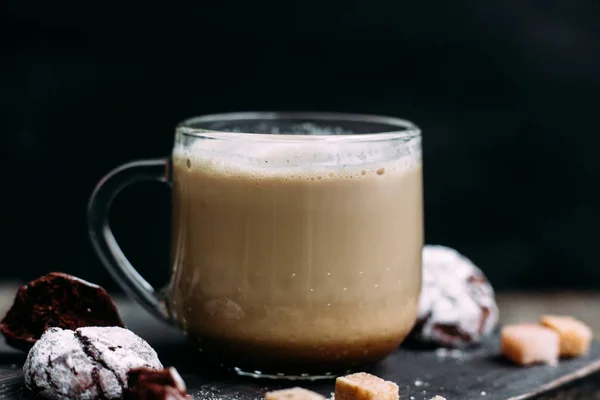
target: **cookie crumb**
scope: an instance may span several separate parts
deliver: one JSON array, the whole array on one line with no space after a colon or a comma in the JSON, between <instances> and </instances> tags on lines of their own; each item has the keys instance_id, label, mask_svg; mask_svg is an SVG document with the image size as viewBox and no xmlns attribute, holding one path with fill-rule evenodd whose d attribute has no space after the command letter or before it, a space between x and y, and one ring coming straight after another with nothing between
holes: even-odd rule
<instances>
[{"instance_id":1,"label":"cookie crumb","mask_svg":"<svg viewBox=\"0 0 600 400\"><path fill-rule=\"evenodd\" d=\"M123 400L145 400L149 399L156 400L189 400L192 398L187 393L186 385L176 369L171 367L163 370L155 370L144 368L140 368L129 371L127 380L128 386L123 393Z\"/></svg>"}]
</instances>

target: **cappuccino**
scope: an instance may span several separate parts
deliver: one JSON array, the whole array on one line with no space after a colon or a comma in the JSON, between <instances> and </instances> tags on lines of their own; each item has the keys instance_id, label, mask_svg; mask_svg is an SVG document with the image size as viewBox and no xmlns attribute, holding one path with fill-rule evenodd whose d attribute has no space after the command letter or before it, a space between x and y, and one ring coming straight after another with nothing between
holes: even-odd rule
<instances>
[{"instance_id":1,"label":"cappuccino","mask_svg":"<svg viewBox=\"0 0 600 400\"><path fill-rule=\"evenodd\" d=\"M200 140L191 147L174 149L172 162L173 209L172 277L169 288L169 306L172 317L185 331L206 343L205 348L227 353L239 360L252 360L252 365L263 364L346 366L379 360L398 346L410 331L416 319L421 281L421 254L423 243L422 175L420 155L390 147L389 143L355 144L367 148L363 151L347 151L333 143L299 143L292 140L273 143L250 140L246 143L223 140Z\"/></svg>"}]
</instances>

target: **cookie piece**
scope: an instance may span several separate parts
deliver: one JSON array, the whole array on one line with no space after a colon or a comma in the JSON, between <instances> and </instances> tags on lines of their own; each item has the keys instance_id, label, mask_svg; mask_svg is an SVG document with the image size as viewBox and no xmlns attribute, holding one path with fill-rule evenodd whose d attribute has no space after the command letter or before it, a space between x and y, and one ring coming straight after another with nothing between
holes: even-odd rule
<instances>
[{"instance_id":1,"label":"cookie piece","mask_svg":"<svg viewBox=\"0 0 600 400\"><path fill-rule=\"evenodd\" d=\"M64 400L105 399L120 399L123 388L127 386L127 372L136 368L163 369L155 351L142 339L129 330L118 327L84 327L74 331L57 328L49 328L30 350L23 368L26 386L33 392L49 399Z\"/></svg>"},{"instance_id":2,"label":"cookie piece","mask_svg":"<svg viewBox=\"0 0 600 400\"><path fill-rule=\"evenodd\" d=\"M163 370L155 370L144 368L140 368L129 371L128 376L128 386L123 392L123 400L188 400L192 398L187 393L186 385L176 369L171 367Z\"/></svg>"},{"instance_id":3,"label":"cookie piece","mask_svg":"<svg viewBox=\"0 0 600 400\"><path fill-rule=\"evenodd\" d=\"M504 356L515 363L522 365L527 365L539 363L544 363L552 365L556 364L559 356L560 340L558 333L549 328L544 327L536 324L517 324L503 327L501 334L501 351Z\"/></svg>"},{"instance_id":4,"label":"cookie piece","mask_svg":"<svg viewBox=\"0 0 600 400\"><path fill-rule=\"evenodd\" d=\"M325 397L321 395L305 389L297 387L294 388L268 392L265 395L265 400L325 400Z\"/></svg>"},{"instance_id":5,"label":"cookie piece","mask_svg":"<svg viewBox=\"0 0 600 400\"><path fill-rule=\"evenodd\" d=\"M116 306L109 295L103 288L67 274L54 272L43 276L19 288L12 306L0 323L0 331L9 345L27 351L42 335L49 327L56 327L73 330L80 327L91 326L117 326L124 327Z\"/></svg>"},{"instance_id":6,"label":"cookie piece","mask_svg":"<svg viewBox=\"0 0 600 400\"><path fill-rule=\"evenodd\" d=\"M493 331L498 321L498 312L493 289L481 270L474 265L471 261L454 250L444 246L435 246L429 245L424 247L422 260L423 278L422 290L419 302L418 320L411 334L412 339L424 344L437 346L462 348L479 342Z\"/></svg>"},{"instance_id":7,"label":"cookie piece","mask_svg":"<svg viewBox=\"0 0 600 400\"><path fill-rule=\"evenodd\" d=\"M572 317L568 316L545 315L540 318L540 323L544 326L553 330L559 334L560 340L560 356L567 357L576 357L588 353L591 345L592 337L592 330L584 323Z\"/></svg>"},{"instance_id":8,"label":"cookie piece","mask_svg":"<svg viewBox=\"0 0 600 400\"><path fill-rule=\"evenodd\" d=\"M335 400L399 400L398 386L392 382L384 380L376 376L366 373L357 373L337 378L335 386Z\"/></svg>"}]
</instances>

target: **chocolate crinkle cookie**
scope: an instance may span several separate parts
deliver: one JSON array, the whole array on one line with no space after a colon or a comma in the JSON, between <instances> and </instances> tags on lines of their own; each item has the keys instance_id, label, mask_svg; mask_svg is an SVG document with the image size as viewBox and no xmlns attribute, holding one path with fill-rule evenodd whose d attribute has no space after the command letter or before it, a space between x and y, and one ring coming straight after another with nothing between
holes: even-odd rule
<instances>
[{"instance_id":1,"label":"chocolate crinkle cookie","mask_svg":"<svg viewBox=\"0 0 600 400\"><path fill-rule=\"evenodd\" d=\"M145 368L141 368L130 371L128 375L128 387L123 393L123 400L187 400L192 398L187 393L186 385L181 377L175 368L169 368L162 370L152 370Z\"/></svg>"},{"instance_id":2,"label":"chocolate crinkle cookie","mask_svg":"<svg viewBox=\"0 0 600 400\"><path fill-rule=\"evenodd\" d=\"M471 261L449 247L426 245L423 250L422 258L423 278L422 290L419 304L418 321L411 335L414 340L423 344L444 347L465 347L478 343L496 327L498 320L498 312L493 289L481 270L474 265Z\"/></svg>"},{"instance_id":3,"label":"chocolate crinkle cookie","mask_svg":"<svg viewBox=\"0 0 600 400\"><path fill-rule=\"evenodd\" d=\"M30 350L23 369L26 386L33 392L49 399L63 400L121 399L123 388L127 387L127 374L130 370L138 368L163 369L155 351L142 339L129 330L118 327L84 327L74 331L57 328L49 328Z\"/></svg>"},{"instance_id":4,"label":"chocolate crinkle cookie","mask_svg":"<svg viewBox=\"0 0 600 400\"><path fill-rule=\"evenodd\" d=\"M0 330L4 336L7 343L14 347L27 351L42 335L49 327L56 327L73 330L80 327L91 326L124 326L117 309L110 296L103 288L67 274L54 272L43 276L19 288L12 306L0 323Z\"/></svg>"}]
</instances>

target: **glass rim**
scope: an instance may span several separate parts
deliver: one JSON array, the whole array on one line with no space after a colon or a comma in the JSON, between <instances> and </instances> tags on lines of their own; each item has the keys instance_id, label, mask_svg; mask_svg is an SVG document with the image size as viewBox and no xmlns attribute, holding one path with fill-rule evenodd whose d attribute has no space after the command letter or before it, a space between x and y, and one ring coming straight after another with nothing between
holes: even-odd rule
<instances>
[{"instance_id":1,"label":"glass rim","mask_svg":"<svg viewBox=\"0 0 600 400\"><path fill-rule=\"evenodd\" d=\"M273 112L235 112L210 114L188 118L179 123L176 127L176 134L211 139L263 141L290 141L301 142L314 141L337 142L354 142L381 141L399 139L412 139L421 136L421 131L413 122L400 118L367 114L342 113L334 112ZM245 121L249 120L264 121L291 120L295 119L317 122L344 122L371 123L383 125L390 129L369 133L329 134L318 133L312 134L278 133L274 134L268 133L233 132L194 127L194 125L204 123Z\"/></svg>"}]
</instances>

